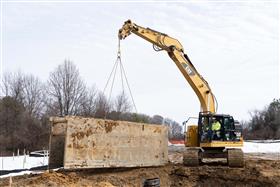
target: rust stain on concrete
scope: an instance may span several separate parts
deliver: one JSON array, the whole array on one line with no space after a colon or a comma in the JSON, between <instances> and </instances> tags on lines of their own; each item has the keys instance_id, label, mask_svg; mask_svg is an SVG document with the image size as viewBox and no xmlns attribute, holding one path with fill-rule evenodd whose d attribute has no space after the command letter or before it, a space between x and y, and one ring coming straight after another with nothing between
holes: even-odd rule
<instances>
[{"instance_id":1,"label":"rust stain on concrete","mask_svg":"<svg viewBox=\"0 0 280 187\"><path fill-rule=\"evenodd\" d=\"M77 149L81 149L88 148L88 146L84 144L81 144L73 142L73 148Z\"/></svg>"},{"instance_id":2,"label":"rust stain on concrete","mask_svg":"<svg viewBox=\"0 0 280 187\"><path fill-rule=\"evenodd\" d=\"M114 121L105 121L104 124L105 122L104 126L105 124L105 129L106 133L112 132L114 126L115 127L119 125L118 122Z\"/></svg>"},{"instance_id":3,"label":"rust stain on concrete","mask_svg":"<svg viewBox=\"0 0 280 187\"><path fill-rule=\"evenodd\" d=\"M92 130L90 129L89 128L86 132L86 136L88 137L93 134Z\"/></svg>"},{"instance_id":4,"label":"rust stain on concrete","mask_svg":"<svg viewBox=\"0 0 280 187\"><path fill-rule=\"evenodd\" d=\"M85 134L84 132L75 132L77 133L73 133L72 132L71 137L75 139L76 137L78 140L82 140L80 139L84 138Z\"/></svg>"},{"instance_id":5,"label":"rust stain on concrete","mask_svg":"<svg viewBox=\"0 0 280 187\"><path fill-rule=\"evenodd\" d=\"M161 133L161 128L157 127L156 127L153 132L156 133Z\"/></svg>"}]
</instances>

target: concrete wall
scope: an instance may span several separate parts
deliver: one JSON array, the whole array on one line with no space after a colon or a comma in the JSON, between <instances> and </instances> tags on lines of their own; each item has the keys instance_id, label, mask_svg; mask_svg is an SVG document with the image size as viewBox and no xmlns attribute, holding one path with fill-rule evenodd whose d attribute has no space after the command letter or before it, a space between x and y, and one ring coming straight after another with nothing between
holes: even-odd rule
<instances>
[{"instance_id":1,"label":"concrete wall","mask_svg":"<svg viewBox=\"0 0 280 187\"><path fill-rule=\"evenodd\" d=\"M166 164L168 161L168 150L167 127L159 125L154 125L121 121L115 121L90 118L70 117L64 118L56 118L52 124L54 129L64 129L62 128L56 128L57 125L61 126L61 123L55 123L55 121L65 121L66 127L64 135L64 152L58 150L56 154L60 159L63 154L63 165L65 169L82 168L92 168L115 167L127 167L150 166L157 166ZM57 147L55 141L51 140L50 147ZM55 159L54 156L50 154L50 159ZM63 133L59 133L61 138ZM55 162L50 160L50 164ZM61 141L58 137L57 141Z\"/></svg>"}]
</instances>

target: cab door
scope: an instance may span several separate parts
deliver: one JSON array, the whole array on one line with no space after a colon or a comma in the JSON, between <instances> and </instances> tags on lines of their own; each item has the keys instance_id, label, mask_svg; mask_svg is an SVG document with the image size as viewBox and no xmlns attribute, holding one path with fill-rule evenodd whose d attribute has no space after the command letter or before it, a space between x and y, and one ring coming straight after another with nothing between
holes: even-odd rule
<instances>
[{"instance_id":1,"label":"cab door","mask_svg":"<svg viewBox=\"0 0 280 187\"><path fill-rule=\"evenodd\" d=\"M211 117L208 115L200 115L199 118L199 122L198 120L199 126L198 124L199 128L199 134L198 138L199 140L197 141L204 143L212 142L211 141L211 125L210 121Z\"/></svg>"}]
</instances>

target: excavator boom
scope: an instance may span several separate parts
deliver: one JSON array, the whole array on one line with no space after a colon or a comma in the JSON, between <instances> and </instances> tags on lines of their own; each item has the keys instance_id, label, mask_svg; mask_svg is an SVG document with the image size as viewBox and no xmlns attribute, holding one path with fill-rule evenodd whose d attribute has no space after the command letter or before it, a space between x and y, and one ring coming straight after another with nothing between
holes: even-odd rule
<instances>
[{"instance_id":1,"label":"excavator boom","mask_svg":"<svg viewBox=\"0 0 280 187\"><path fill-rule=\"evenodd\" d=\"M215 114L216 112L215 98L206 80L201 76L193 65L188 57L184 52L183 46L181 44L177 39L171 37L166 34L159 32L149 28L145 28L137 25L129 20L124 23L123 27L119 31L118 35L120 40L124 39L132 33L133 33L142 38L148 41L153 44L155 50L159 51L160 50L165 50L168 54L170 58L174 61L177 66L196 94L200 102L201 108L201 112L205 112L210 113L208 112Z\"/></svg>"}]
</instances>

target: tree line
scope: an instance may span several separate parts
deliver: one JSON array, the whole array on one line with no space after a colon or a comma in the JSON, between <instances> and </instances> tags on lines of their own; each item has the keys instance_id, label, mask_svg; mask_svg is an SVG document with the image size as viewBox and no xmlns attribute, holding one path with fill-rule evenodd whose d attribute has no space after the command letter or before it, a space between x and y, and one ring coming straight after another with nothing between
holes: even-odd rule
<instances>
[{"instance_id":1,"label":"tree line","mask_svg":"<svg viewBox=\"0 0 280 187\"><path fill-rule=\"evenodd\" d=\"M7 72L3 75L1 88L2 96L0 99L0 148L2 153L14 152L18 149L36 150L37 149L48 148L49 128L48 120L50 116L61 116L74 115L86 117L103 118L115 120L121 120L137 122L159 124L169 126L169 138L182 138L182 128L179 123L171 119L163 117L159 115L150 116L132 112L132 106L126 94L122 92L114 98L110 100L100 91L94 86L88 87L80 75L77 66L71 61L65 60L62 64L58 65L49 75L48 81L44 82L37 77L31 74L27 74L20 72Z\"/></svg>"},{"instance_id":2,"label":"tree line","mask_svg":"<svg viewBox=\"0 0 280 187\"><path fill-rule=\"evenodd\" d=\"M256 110L251 112L251 116L249 121L245 122L243 122L243 128L244 126L243 132L245 140L246 139L254 139L258 140L265 139L280 139L280 99L274 99L268 106L261 110Z\"/></svg>"}]
</instances>

